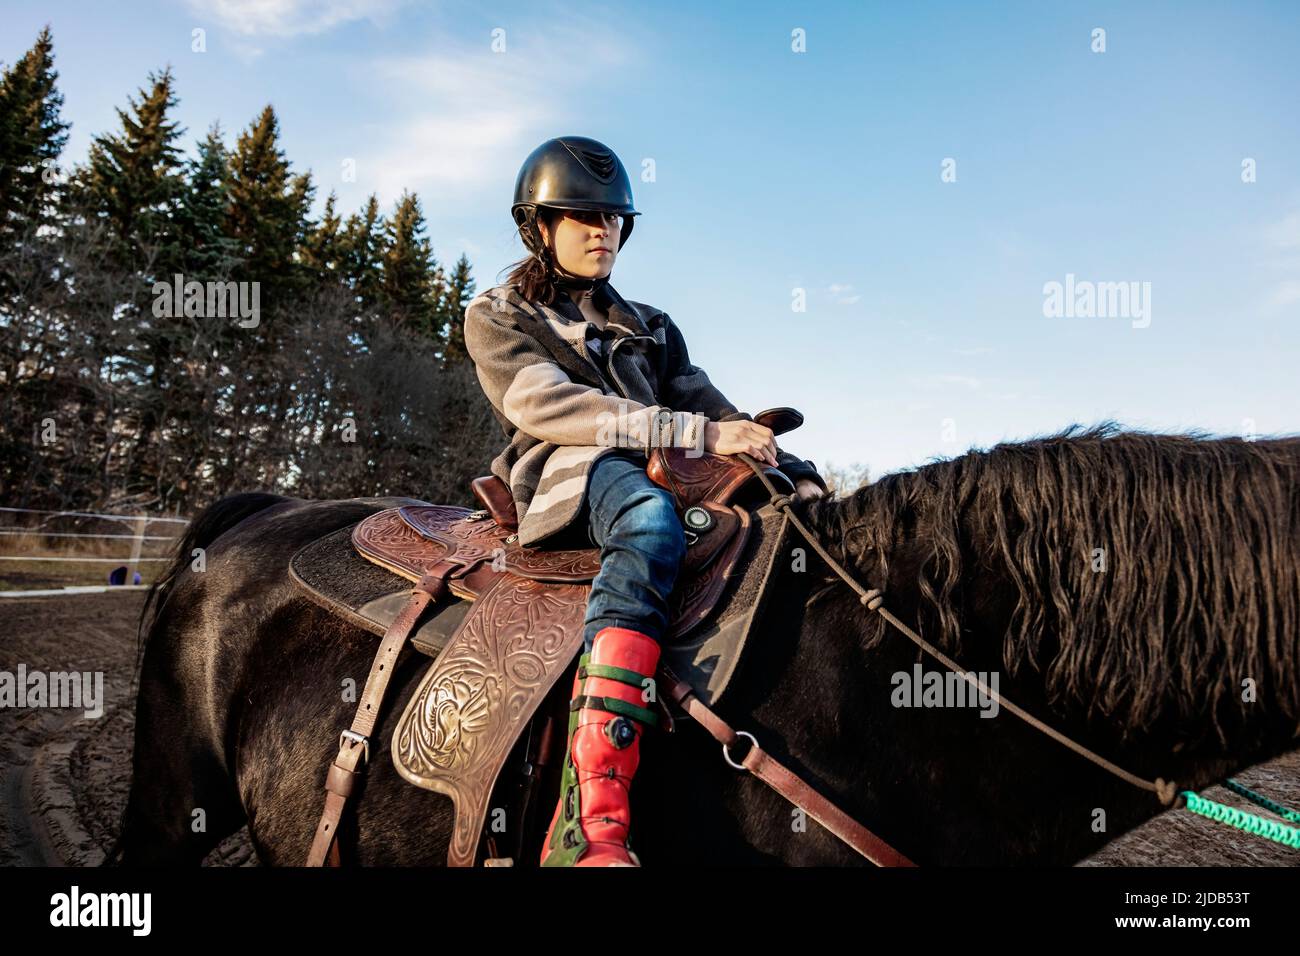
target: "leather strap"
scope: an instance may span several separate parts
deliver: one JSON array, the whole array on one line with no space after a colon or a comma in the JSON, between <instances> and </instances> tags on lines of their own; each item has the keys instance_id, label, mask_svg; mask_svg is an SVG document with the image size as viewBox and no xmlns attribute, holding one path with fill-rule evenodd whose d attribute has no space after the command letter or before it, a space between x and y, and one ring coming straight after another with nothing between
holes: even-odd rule
<instances>
[{"instance_id":1,"label":"leather strap","mask_svg":"<svg viewBox=\"0 0 1300 956\"><path fill-rule=\"evenodd\" d=\"M667 690L674 701L722 744L728 760L734 764L728 750L744 736L749 738L751 745L741 765L815 820L830 832L877 866L915 867L913 862L838 808L764 750L751 734L737 732L698 698L693 689L665 667L660 667Z\"/></svg>"},{"instance_id":2,"label":"leather strap","mask_svg":"<svg viewBox=\"0 0 1300 956\"><path fill-rule=\"evenodd\" d=\"M447 578L463 566L444 560L432 566L414 587L409 602L387 630L372 665L351 727L340 736L339 751L327 773L325 806L305 866L340 866L337 838L338 825L369 753L369 737L375 725L400 652L426 608L444 596L447 589Z\"/></svg>"}]
</instances>

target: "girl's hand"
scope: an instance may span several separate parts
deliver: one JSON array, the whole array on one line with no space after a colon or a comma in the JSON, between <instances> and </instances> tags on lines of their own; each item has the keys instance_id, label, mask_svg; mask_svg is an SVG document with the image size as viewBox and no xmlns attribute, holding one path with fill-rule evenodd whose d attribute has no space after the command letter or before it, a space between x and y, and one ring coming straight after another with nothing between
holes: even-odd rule
<instances>
[{"instance_id":1,"label":"girl's hand","mask_svg":"<svg viewBox=\"0 0 1300 956\"><path fill-rule=\"evenodd\" d=\"M724 422L709 422L705 428L704 451L721 455L748 454L757 460L774 466L778 465L774 435L770 428L748 420L742 419Z\"/></svg>"},{"instance_id":2,"label":"girl's hand","mask_svg":"<svg viewBox=\"0 0 1300 956\"><path fill-rule=\"evenodd\" d=\"M795 485L796 491L800 499L811 499L822 497L824 493L820 486L808 478L800 478Z\"/></svg>"}]
</instances>

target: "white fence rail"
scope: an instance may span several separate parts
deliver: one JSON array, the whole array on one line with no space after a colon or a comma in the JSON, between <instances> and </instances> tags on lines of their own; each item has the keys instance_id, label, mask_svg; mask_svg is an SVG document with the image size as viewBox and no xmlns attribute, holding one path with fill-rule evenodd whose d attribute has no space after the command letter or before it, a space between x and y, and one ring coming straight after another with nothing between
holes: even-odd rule
<instances>
[{"instance_id":1,"label":"white fence rail","mask_svg":"<svg viewBox=\"0 0 1300 956\"><path fill-rule=\"evenodd\" d=\"M131 542L131 555L120 557L74 557L29 553L0 556L0 562L28 562L114 564L124 567L121 585L68 586L61 588L48 588L0 591L0 598L21 598L101 593L145 589L147 585L134 585L138 567L145 563L168 562L170 557L144 557L142 553L145 541L175 541L177 536L144 534L149 525L158 522L188 525L189 519L138 514L120 514L23 508L0 506L0 513L45 515L38 526L0 529L0 535L37 537L123 540ZM45 523L60 518L76 518L117 521L132 526L132 533L57 532L45 530Z\"/></svg>"}]
</instances>

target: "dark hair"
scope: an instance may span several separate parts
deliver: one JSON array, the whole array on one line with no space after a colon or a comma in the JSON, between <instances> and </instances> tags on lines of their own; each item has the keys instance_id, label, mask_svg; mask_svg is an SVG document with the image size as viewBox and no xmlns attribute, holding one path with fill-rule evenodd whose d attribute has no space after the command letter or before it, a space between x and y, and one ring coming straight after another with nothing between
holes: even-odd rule
<instances>
[{"instance_id":1,"label":"dark hair","mask_svg":"<svg viewBox=\"0 0 1300 956\"><path fill-rule=\"evenodd\" d=\"M510 271L505 283L515 285L524 299L542 305L549 305L554 302L558 291L554 283L552 274L544 263L530 252L522 259L507 267ZM561 211L542 206L538 206L538 220L545 222L549 231L553 233Z\"/></svg>"},{"instance_id":2,"label":"dark hair","mask_svg":"<svg viewBox=\"0 0 1300 956\"><path fill-rule=\"evenodd\" d=\"M1289 735L1300 717L1300 658L1294 652L1300 605L1294 584L1300 544L1292 523L1300 437L1210 439L1202 432L1166 435L1129 431L1109 419L1091 426L1071 425L1056 435L1029 439L883 476L841 501L810 501L806 522L826 540L841 541L847 559L877 588L918 581L914 606L921 633L960 661L978 653L1003 662L1003 680L1032 669L1048 712L1063 717L1071 709L1125 733L1166 726L1240 748L1258 746L1263 723L1250 726L1235 685L1239 671L1272 688L1278 727ZM1143 555L1144 561L1117 561L1106 574L1091 573L1086 557L1095 543L1118 555ZM872 614L862 630L863 650L874 649L888 632L885 619ZM997 629L971 628L966 615L974 604L996 609Z\"/></svg>"}]
</instances>

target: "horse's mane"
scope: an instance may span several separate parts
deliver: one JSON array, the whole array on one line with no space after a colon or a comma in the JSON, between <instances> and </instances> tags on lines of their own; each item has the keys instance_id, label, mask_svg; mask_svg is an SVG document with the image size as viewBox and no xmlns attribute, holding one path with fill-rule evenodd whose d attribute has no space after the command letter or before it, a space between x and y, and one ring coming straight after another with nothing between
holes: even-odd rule
<instances>
[{"instance_id":1,"label":"horse's mane","mask_svg":"<svg viewBox=\"0 0 1300 956\"><path fill-rule=\"evenodd\" d=\"M1048 701L1136 728L1158 719L1186 724L1210 714L1219 742L1226 742L1225 720L1241 719L1243 680L1254 679L1258 699L1300 725L1300 513L1300 438L1212 438L1200 432L1165 435L1123 430L1113 421L1086 428L1074 424L1057 434L994 447L884 476L844 498L810 502L807 514L868 586L884 587L892 551L908 539L932 545L920 576L922 633L957 654L961 647L962 577L981 569L1003 579L1016 604L1002 647L1003 668L1013 675L1026 663L1042 672ZM872 614L864 637L868 650L884 636L885 621ZM1093 571L1094 549L1105 548L1106 571Z\"/></svg>"}]
</instances>

